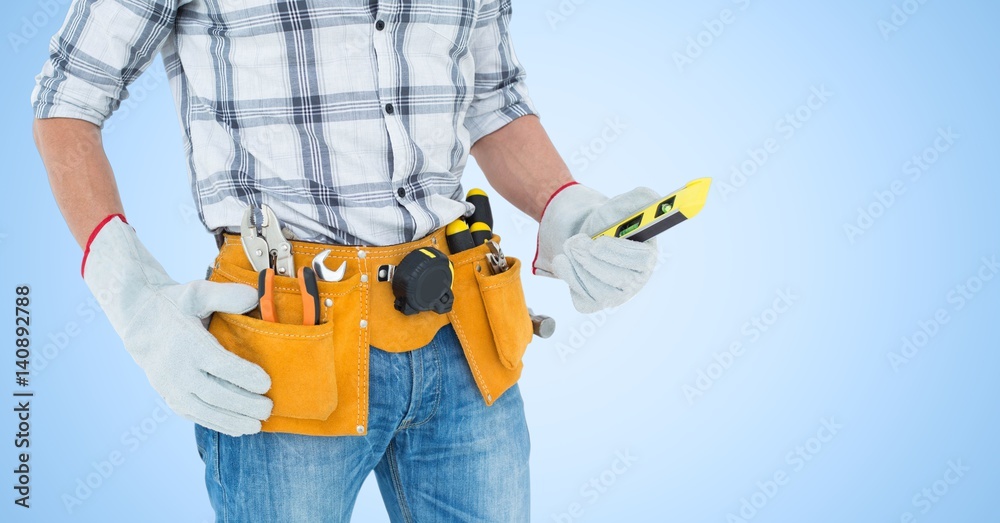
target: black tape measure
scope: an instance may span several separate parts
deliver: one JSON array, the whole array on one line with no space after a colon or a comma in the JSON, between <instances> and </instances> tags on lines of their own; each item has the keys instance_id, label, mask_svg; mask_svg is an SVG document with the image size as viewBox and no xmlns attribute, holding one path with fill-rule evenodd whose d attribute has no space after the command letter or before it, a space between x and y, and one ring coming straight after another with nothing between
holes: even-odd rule
<instances>
[{"instance_id":1,"label":"black tape measure","mask_svg":"<svg viewBox=\"0 0 1000 523\"><path fill-rule=\"evenodd\" d=\"M452 287L454 279L454 267L446 254L434 248L424 247L413 251L406 255L395 268L391 277L393 293L396 298L394 305L397 310L409 316L424 311L433 311L440 314L446 314L452 310L454 296Z\"/></svg>"},{"instance_id":2,"label":"black tape measure","mask_svg":"<svg viewBox=\"0 0 1000 523\"><path fill-rule=\"evenodd\" d=\"M385 266L379 269L379 281L391 281L395 298L394 307L407 316L430 310L444 315L452 310L454 299L453 288L454 268L448 256L435 248L425 247L413 251L406 255L396 267ZM475 213L467 220L458 217L446 227L446 240L450 251L454 254L470 249L492 239L492 214L486 193L478 188L468 192L467 200L475 206Z\"/></svg>"}]
</instances>

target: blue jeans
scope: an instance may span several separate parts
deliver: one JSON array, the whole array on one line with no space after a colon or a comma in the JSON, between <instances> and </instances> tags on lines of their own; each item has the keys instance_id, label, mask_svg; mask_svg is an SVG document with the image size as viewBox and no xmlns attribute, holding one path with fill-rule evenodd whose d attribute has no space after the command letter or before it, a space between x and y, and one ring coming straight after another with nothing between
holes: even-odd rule
<instances>
[{"instance_id":1,"label":"blue jeans","mask_svg":"<svg viewBox=\"0 0 1000 523\"><path fill-rule=\"evenodd\" d=\"M206 466L206 485L218 522L348 522L363 481L373 468L390 518L394 522L445 522L466 521L507 523L529 521L529 438L520 394L516 384L489 407L483 401L451 324L444 326L427 346L406 353L389 353L372 346L370 353L370 383L369 432L364 436L327 437L265 432L235 438L195 425L197 448Z\"/></svg>"}]
</instances>

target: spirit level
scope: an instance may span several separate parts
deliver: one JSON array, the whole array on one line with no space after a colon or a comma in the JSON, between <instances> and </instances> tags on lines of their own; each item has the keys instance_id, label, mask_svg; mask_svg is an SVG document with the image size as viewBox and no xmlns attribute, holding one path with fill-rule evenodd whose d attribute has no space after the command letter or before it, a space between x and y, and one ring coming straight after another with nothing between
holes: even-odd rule
<instances>
[{"instance_id":1,"label":"spirit level","mask_svg":"<svg viewBox=\"0 0 1000 523\"><path fill-rule=\"evenodd\" d=\"M663 198L644 210L631 216L606 230L592 237L596 239L601 236L630 239L636 241L646 241L674 226L697 215L705 204L712 178L699 178L688 183L682 188Z\"/></svg>"}]
</instances>

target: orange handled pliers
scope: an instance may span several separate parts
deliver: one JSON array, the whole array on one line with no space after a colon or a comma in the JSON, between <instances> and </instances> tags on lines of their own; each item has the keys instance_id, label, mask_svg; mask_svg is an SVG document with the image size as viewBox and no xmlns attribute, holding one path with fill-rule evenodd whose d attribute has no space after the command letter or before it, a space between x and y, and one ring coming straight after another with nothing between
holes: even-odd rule
<instances>
[{"instance_id":1,"label":"orange handled pliers","mask_svg":"<svg viewBox=\"0 0 1000 523\"><path fill-rule=\"evenodd\" d=\"M320 315L319 294L315 271L310 267L300 267L297 273L297 279L303 303L303 325L318 325L320 321ZM258 296L262 321L277 322L275 310L274 289L273 291L275 271L273 268L269 267L259 272L258 283Z\"/></svg>"}]
</instances>

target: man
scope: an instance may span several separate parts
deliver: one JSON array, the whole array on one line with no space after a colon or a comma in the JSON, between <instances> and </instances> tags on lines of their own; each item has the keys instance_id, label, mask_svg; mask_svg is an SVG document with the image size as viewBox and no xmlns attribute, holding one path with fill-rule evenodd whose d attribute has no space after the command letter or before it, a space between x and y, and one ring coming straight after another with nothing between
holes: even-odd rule
<instances>
[{"instance_id":1,"label":"man","mask_svg":"<svg viewBox=\"0 0 1000 523\"><path fill-rule=\"evenodd\" d=\"M574 181L538 121L508 32L511 10L509 0L454 1L186 0L74 0L33 92L36 142L47 169L54 196L74 237L84 250L83 276L95 295L117 285L101 307L152 384L178 414L196 423L198 449L206 465L206 483L219 521L347 521L364 478L374 469L392 521L528 521L528 436L517 385L483 404L452 325L440 329L429 344L399 353L370 348L368 425L355 436L317 436L260 430L272 413L271 378L262 368L224 349L205 329L212 313L244 314L257 306L257 290L246 285L200 281L180 285L169 278L127 224L112 170L101 145L100 127L127 95L126 88L161 51L179 112L193 192L203 224L212 232L237 232L244 208L264 203L273 208L290 235L302 241L380 248L422 239L474 209L462 199L461 175L470 151L497 193L540 222L534 273L565 280L578 311L591 312L625 303L646 283L655 264L656 246L611 238L591 239L589 235L650 204L658 195L641 188L611 200Z\"/></svg>"}]
</instances>

